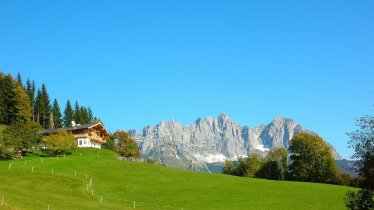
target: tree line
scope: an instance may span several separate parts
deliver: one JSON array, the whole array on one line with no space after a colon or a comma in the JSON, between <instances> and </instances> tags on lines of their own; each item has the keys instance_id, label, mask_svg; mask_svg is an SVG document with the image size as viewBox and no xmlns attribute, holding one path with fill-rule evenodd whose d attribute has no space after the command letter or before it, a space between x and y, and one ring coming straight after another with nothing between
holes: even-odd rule
<instances>
[{"instance_id":1,"label":"tree line","mask_svg":"<svg viewBox=\"0 0 374 210\"><path fill-rule=\"evenodd\" d=\"M336 165L329 145L320 137L312 134L305 133L301 133L290 139L289 154L286 148L276 148L269 151L265 158L262 158L258 155L252 154L245 158L241 158L236 162L226 160L223 170L223 174L228 174L240 176L263 178L277 180L285 180L309 182L327 183L334 184L354 185L354 179L349 175L340 173Z\"/></svg>"},{"instance_id":2,"label":"tree line","mask_svg":"<svg viewBox=\"0 0 374 210\"><path fill-rule=\"evenodd\" d=\"M72 138L72 134L61 133L59 137L43 138L37 133L44 129L53 128L70 127L72 120L79 124L86 124L98 122L98 118L94 117L93 113L90 107L80 106L77 100L73 109L70 100L67 101L64 112L62 113L57 99L54 99L52 104L50 101L50 97L45 84L43 83L40 88L36 89L35 81L28 80L23 84L21 73L18 73L15 79L11 74L6 74L0 71L0 125L6 125L5 129L0 136L0 159L12 159L16 153L20 152L24 155L28 153L40 154L43 149L48 145L48 149L47 153L56 154L73 149L75 143L70 141Z\"/></svg>"},{"instance_id":3,"label":"tree line","mask_svg":"<svg viewBox=\"0 0 374 210\"><path fill-rule=\"evenodd\" d=\"M28 78L24 85L20 72L15 78L10 74L6 74L0 71L0 124L10 125L18 119L25 121L31 120L31 121L39 123L44 129L52 128L71 127L71 121L74 121L79 124L87 124L99 121L99 119L93 115L93 113L90 107L80 106L77 100L76 102L75 100L74 109L69 99L66 103L64 112L62 113L57 99L55 98L52 103L46 86L44 83L37 90L35 81Z\"/></svg>"},{"instance_id":4,"label":"tree line","mask_svg":"<svg viewBox=\"0 0 374 210\"><path fill-rule=\"evenodd\" d=\"M370 115L366 115L357 120L358 129L347 134L350 139L348 143L349 147L354 149L355 154L351 157L357 159L356 165L359 177L353 178L347 174L342 174L337 168L329 146L321 137L306 133L301 133L293 137L290 142L289 151L284 148L277 148L270 151L264 159L255 154L251 154L246 158L241 158L236 162L226 160L222 173L239 176L254 177L278 180L284 180L310 182L337 184L358 187L359 190L346 192L345 203L347 208L353 210L374 210L374 116Z\"/></svg>"}]
</instances>

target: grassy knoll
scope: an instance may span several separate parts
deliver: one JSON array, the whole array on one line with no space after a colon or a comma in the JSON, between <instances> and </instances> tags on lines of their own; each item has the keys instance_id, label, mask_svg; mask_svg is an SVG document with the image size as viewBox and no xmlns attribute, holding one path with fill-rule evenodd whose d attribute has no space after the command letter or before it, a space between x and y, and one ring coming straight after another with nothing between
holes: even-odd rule
<instances>
[{"instance_id":1,"label":"grassy knoll","mask_svg":"<svg viewBox=\"0 0 374 210\"><path fill-rule=\"evenodd\" d=\"M124 161L118 161L115 154L106 150L78 149L70 156L55 158L50 158L28 157L20 160L6 161L0 161L0 203L3 194L6 200L3 209L48 209L48 204L53 209L133 209L133 200L137 209L344 209L343 197L348 187L320 184L264 180L229 176L225 175L193 172L155 165L149 165ZM92 177L92 188L90 183ZM10 162L12 164L9 171Z\"/></svg>"}]
</instances>

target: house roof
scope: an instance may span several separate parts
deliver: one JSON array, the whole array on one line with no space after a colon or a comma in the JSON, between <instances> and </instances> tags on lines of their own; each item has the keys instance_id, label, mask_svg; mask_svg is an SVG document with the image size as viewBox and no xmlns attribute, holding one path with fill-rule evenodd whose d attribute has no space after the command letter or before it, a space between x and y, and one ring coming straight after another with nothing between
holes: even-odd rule
<instances>
[{"instance_id":1,"label":"house roof","mask_svg":"<svg viewBox=\"0 0 374 210\"><path fill-rule=\"evenodd\" d=\"M110 133L104 128L104 126L100 123L96 123L92 124L88 124L78 125L70 127L62 128L52 129L46 130L39 132L39 134L44 135L46 135L56 133L61 130L72 131L87 129L95 127L101 127L101 129L104 133L106 135Z\"/></svg>"}]
</instances>

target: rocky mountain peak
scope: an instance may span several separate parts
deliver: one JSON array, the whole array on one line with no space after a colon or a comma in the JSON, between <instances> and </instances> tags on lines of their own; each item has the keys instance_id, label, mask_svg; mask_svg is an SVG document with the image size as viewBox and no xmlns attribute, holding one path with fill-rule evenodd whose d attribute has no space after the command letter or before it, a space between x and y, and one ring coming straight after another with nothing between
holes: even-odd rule
<instances>
[{"instance_id":1,"label":"rocky mountain peak","mask_svg":"<svg viewBox=\"0 0 374 210\"><path fill-rule=\"evenodd\" d=\"M228 120L229 118L227 114L223 113L219 115L218 118L219 119L223 120L224 121Z\"/></svg>"},{"instance_id":2,"label":"rocky mountain peak","mask_svg":"<svg viewBox=\"0 0 374 210\"><path fill-rule=\"evenodd\" d=\"M227 114L222 114L215 118L208 117L203 119L199 118L192 124L184 126L173 120L166 122L162 121L154 127L150 126L145 127L141 133L132 135L137 142L143 157L155 159L159 162L176 167L197 170L209 171L206 164L214 162L223 162L227 159L235 159L239 156L246 156L252 153L256 153L260 155L265 155L270 149L280 147L288 148L290 139L295 135L301 132L306 132L313 133L300 125L290 118L280 117L275 118L271 123L255 127L242 126L229 118ZM336 155L337 159L340 156Z\"/></svg>"}]
</instances>

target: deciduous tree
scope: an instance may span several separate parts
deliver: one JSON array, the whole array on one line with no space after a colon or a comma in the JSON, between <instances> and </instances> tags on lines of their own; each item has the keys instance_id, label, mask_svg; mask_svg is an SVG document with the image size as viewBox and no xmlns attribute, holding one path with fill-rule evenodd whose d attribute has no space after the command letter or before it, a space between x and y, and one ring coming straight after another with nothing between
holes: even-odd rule
<instances>
[{"instance_id":1,"label":"deciduous tree","mask_svg":"<svg viewBox=\"0 0 374 210\"><path fill-rule=\"evenodd\" d=\"M4 135L3 143L12 147L13 148L24 149L26 150L31 148L32 147L37 145L41 141L41 137L38 133L42 128L38 123L30 121L16 120L9 126L4 130L3 137Z\"/></svg>"},{"instance_id":2,"label":"deciduous tree","mask_svg":"<svg viewBox=\"0 0 374 210\"><path fill-rule=\"evenodd\" d=\"M70 152L76 147L74 136L70 133L64 130L60 130L57 134L46 136L43 137L43 142L45 146L48 153L54 155L58 155Z\"/></svg>"},{"instance_id":3,"label":"deciduous tree","mask_svg":"<svg viewBox=\"0 0 374 210\"><path fill-rule=\"evenodd\" d=\"M335 163L330 147L328 145L321 137L307 133L300 133L292 138L290 142L289 150L291 154L290 159L291 159L291 163L289 167L289 179L293 180L310 182L331 183L336 183L338 179L338 170Z\"/></svg>"},{"instance_id":4,"label":"deciduous tree","mask_svg":"<svg viewBox=\"0 0 374 210\"><path fill-rule=\"evenodd\" d=\"M116 131L113 135L112 137L116 143L116 150L121 156L129 158L130 157L139 158L140 156L138 149L137 144L128 134L127 132L123 131Z\"/></svg>"},{"instance_id":5,"label":"deciduous tree","mask_svg":"<svg viewBox=\"0 0 374 210\"><path fill-rule=\"evenodd\" d=\"M256 154L252 154L245 158L239 157L237 162L232 163L229 159L225 161L225 165L223 171L223 173L237 176L254 177L255 177L262 164L262 159Z\"/></svg>"},{"instance_id":6,"label":"deciduous tree","mask_svg":"<svg viewBox=\"0 0 374 210\"><path fill-rule=\"evenodd\" d=\"M14 98L13 99L13 109L14 109L13 113L15 116L16 117L26 121L30 120L32 110L30 104L29 97L26 92L21 86L21 85L17 83L13 89Z\"/></svg>"},{"instance_id":7,"label":"deciduous tree","mask_svg":"<svg viewBox=\"0 0 374 210\"><path fill-rule=\"evenodd\" d=\"M374 192L374 116L368 115L358 119L357 122L358 129L348 134L349 138L350 136L349 146L354 149L355 153L352 157L361 160L357 162L358 165L360 178L363 180L361 185L361 189L357 192L348 192L346 198L346 206L350 209L374 209L374 198L373 200Z\"/></svg>"},{"instance_id":8,"label":"deciduous tree","mask_svg":"<svg viewBox=\"0 0 374 210\"><path fill-rule=\"evenodd\" d=\"M232 175L234 172L234 166L232 162L233 161L227 160L225 161L225 165L222 172L225 174Z\"/></svg>"},{"instance_id":9,"label":"deciduous tree","mask_svg":"<svg viewBox=\"0 0 374 210\"><path fill-rule=\"evenodd\" d=\"M270 150L265 159L264 163L261 167L261 168L256 175L258 177L276 180L283 180L285 179L285 175L288 169L287 153L287 149L283 148L277 148Z\"/></svg>"}]
</instances>

